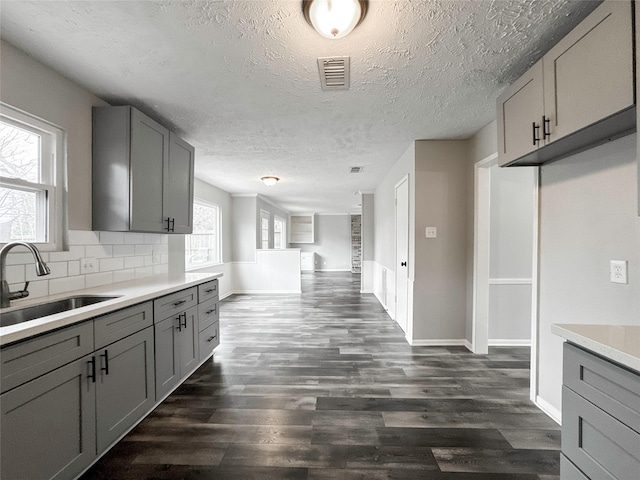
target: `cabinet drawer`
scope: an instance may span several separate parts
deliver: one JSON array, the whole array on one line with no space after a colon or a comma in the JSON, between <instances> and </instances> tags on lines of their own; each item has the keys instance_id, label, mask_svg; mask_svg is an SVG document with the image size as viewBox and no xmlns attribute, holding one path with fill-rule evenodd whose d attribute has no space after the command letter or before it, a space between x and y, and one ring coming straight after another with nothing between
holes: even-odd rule
<instances>
[{"instance_id":1,"label":"cabinet drawer","mask_svg":"<svg viewBox=\"0 0 640 480\"><path fill-rule=\"evenodd\" d=\"M133 306L119 311L96 318L94 322L95 348L99 349L146 328L153 325L153 309L151 301L143 304Z\"/></svg>"},{"instance_id":2,"label":"cabinet drawer","mask_svg":"<svg viewBox=\"0 0 640 480\"><path fill-rule=\"evenodd\" d=\"M214 297L218 297L218 279L202 284L198 286L198 301L201 303L209 299Z\"/></svg>"},{"instance_id":3,"label":"cabinet drawer","mask_svg":"<svg viewBox=\"0 0 640 480\"><path fill-rule=\"evenodd\" d=\"M565 455L561 455L560 464L560 478L563 480L590 480L576 468L570 460L565 457Z\"/></svg>"},{"instance_id":4,"label":"cabinet drawer","mask_svg":"<svg viewBox=\"0 0 640 480\"><path fill-rule=\"evenodd\" d=\"M588 477L594 479L627 479L636 478L640 468L640 435L599 408L595 406L565 386L563 390L562 409L563 413L562 432L562 452Z\"/></svg>"},{"instance_id":5,"label":"cabinet drawer","mask_svg":"<svg viewBox=\"0 0 640 480\"><path fill-rule=\"evenodd\" d=\"M201 331L208 327L213 323L218 321L219 319L218 302L217 298L212 298L204 303L198 304L199 331Z\"/></svg>"},{"instance_id":6,"label":"cabinet drawer","mask_svg":"<svg viewBox=\"0 0 640 480\"><path fill-rule=\"evenodd\" d=\"M563 383L568 387L636 431L640 433L640 375L632 372L565 342L564 349Z\"/></svg>"},{"instance_id":7,"label":"cabinet drawer","mask_svg":"<svg viewBox=\"0 0 640 480\"><path fill-rule=\"evenodd\" d=\"M93 321L88 321L75 325L57 331L2 348L0 354L1 390L4 392L90 353L94 350Z\"/></svg>"},{"instance_id":8,"label":"cabinet drawer","mask_svg":"<svg viewBox=\"0 0 640 480\"><path fill-rule=\"evenodd\" d=\"M199 342L200 360L204 360L206 358L211 355L216 346L220 345L219 332L219 323L215 322L204 330L199 333Z\"/></svg>"},{"instance_id":9,"label":"cabinet drawer","mask_svg":"<svg viewBox=\"0 0 640 480\"><path fill-rule=\"evenodd\" d=\"M173 314L179 312L181 312L197 304L197 287L193 287L168 295L164 296L158 299L154 300L154 317L156 322L163 320Z\"/></svg>"}]
</instances>

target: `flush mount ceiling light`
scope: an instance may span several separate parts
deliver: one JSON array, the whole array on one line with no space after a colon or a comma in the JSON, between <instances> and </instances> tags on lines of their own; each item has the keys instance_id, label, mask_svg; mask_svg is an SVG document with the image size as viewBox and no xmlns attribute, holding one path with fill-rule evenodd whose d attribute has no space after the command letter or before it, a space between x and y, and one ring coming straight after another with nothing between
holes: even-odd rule
<instances>
[{"instance_id":1,"label":"flush mount ceiling light","mask_svg":"<svg viewBox=\"0 0 640 480\"><path fill-rule=\"evenodd\" d=\"M279 180L279 178L275 176L263 176L265 177L261 177L261 179L265 185L270 186L268 187L275 185Z\"/></svg>"},{"instance_id":2,"label":"flush mount ceiling light","mask_svg":"<svg viewBox=\"0 0 640 480\"><path fill-rule=\"evenodd\" d=\"M349 34L364 18L367 12L368 0L303 0L303 11L305 18L310 25L324 37L332 39L339 39Z\"/></svg>"}]
</instances>

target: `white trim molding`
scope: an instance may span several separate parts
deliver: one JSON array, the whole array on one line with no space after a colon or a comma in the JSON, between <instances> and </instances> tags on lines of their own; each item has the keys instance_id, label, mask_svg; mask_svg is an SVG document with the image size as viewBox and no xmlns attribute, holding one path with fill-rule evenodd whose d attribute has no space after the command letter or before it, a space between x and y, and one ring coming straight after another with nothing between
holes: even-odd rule
<instances>
[{"instance_id":1,"label":"white trim molding","mask_svg":"<svg viewBox=\"0 0 640 480\"><path fill-rule=\"evenodd\" d=\"M487 344L491 347L513 347L522 346L531 347L531 339L489 339Z\"/></svg>"},{"instance_id":2,"label":"white trim molding","mask_svg":"<svg viewBox=\"0 0 640 480\"><path fill-rule=\"evenodd\" d=\"M537 407L541 410L559 425L562 425L561 419L562 417L561 411L538 395L536 398L534 402Z\"/></svg>"},{"instance_id":3,"label":"white trim molding","mask_svg":"<svg viewBox=\"0 0 640 480\"><path fill-rule=\"evenodd\" d=\"M489 285L533 285L533 279L531 278L489 278Z\"/></svg>"}]
</instances>

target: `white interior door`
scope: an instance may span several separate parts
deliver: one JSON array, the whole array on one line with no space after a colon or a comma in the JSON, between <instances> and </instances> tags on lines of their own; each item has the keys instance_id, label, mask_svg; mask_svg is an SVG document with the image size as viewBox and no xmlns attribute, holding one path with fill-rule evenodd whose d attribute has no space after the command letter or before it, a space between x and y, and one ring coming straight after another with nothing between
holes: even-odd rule
<instances>
[{"instance_id":1,"label":"white interior door","mask_svg":"<svg viewBox=\"0 0 640 480\"><path fill-rule=\"evenodd\" d=\"M407 332L408 320L408 244L409 193L408 176L395 186L395 196L396 250L395 254L396 264L395 263L396 289L395 316L396 321L405 333Z\"/></svg>"}]
</instances>

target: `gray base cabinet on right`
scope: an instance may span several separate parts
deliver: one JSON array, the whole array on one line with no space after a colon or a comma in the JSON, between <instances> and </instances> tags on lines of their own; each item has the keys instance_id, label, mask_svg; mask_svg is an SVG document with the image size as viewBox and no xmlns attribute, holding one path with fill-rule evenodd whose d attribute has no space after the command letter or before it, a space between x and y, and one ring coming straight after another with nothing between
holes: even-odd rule
<instances>
[{"instance_id":1,"label":"gray base cabinet on right","mask_svg":"<svg viewBox=\"0 0 640 480\"><path fill-rule=\"evenodd\" d=\"M562 449L561 480L586 479L607 479L628 480L640 478L640 374L624 368L566 342L564 348L564 359L562 409Z\"/></svg>"}]
</instances>

